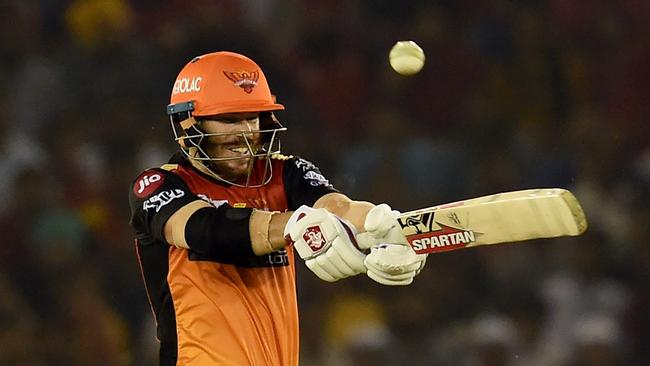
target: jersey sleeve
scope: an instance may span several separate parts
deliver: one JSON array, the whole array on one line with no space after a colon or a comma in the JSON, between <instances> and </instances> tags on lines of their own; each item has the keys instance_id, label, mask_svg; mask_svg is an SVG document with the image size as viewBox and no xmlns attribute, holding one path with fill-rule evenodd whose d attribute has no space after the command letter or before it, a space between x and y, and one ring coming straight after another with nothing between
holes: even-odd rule
<instances>
[{"instance_id":1,"label":"jersey sleeve","mask_svg":"<svg viewBox=\"0 0 650 366\"><path fill-rule=\"evenodd\" d=\"M288 200L289 210L294 210L303 205L312 206L318 199L326 194L334 192L338 192L314 164L300 157L293 157L285 161L283 175L286 195Z\"/></svg>"},{"instance_id":2,"label":"jersey sleeve","mask_svg":"<svg viewBox=\"0 0 650 366\"><path fill-rule=\"evenodd\" d=\"M186 183L177 175L172 172L161 169L149 169L140 174L135 180L130 190L129 199L131 210L131 216L130 223L135 231L137 239L143 244L147 244L156 241L166 242L164 235L164 226L167 221L178 209L199 198L191 192Z\"/></svg>"}]
</instances>

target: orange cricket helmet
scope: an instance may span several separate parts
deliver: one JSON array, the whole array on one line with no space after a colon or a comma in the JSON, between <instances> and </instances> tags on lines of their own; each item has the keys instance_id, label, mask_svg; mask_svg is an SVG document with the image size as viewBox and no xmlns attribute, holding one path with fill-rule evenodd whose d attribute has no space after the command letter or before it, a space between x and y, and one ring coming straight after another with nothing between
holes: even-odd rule
<instances>
[{"instance_id":1,"label":"orange cricket helmet","mask_svg":"<svg viewBox=\"0 0 650 366\"><path fill-rule=\"evenodd\" d=\"M222 51L195 57L181 70L174 83L167 112L171 115L176 113L190 111L193 116L208 116L226 113L247 112L260 112L284 110L284 106L277 103L271 92L265 76L261 69L254 61L247 57L237 53Z\"/></svg>"},{"instance_id":2,"label":"orange cricket helmet","mask_svg":"<svg viewBox=\"0 0 650 366\"><path fill-rule=\"evenodd\" d=\"M281 147L277 134L287 130L274 116L273 111L284 110L284 106L275 102L275 98L271 93L265 76L259 66L252 60L245 56L235 53L222 51L195 57L181 70L173 86L170 101L167 109L175 139L179 143L182 153L205 173L228 184L244 187L259 187L269 182L273 173L270 155L280 153ZM218 133L206 133L200 125L203 118L222 114L244 112L259 112L259 129ZM212 156L206 151L204 143L210 136L236 135L246 144L247 152L234 156ZM245 183L224 178L215 167L221 161L245 159L250 161ZM264 169L261 180L257 182L250 181L255 159L265 159ZM256 146L249 138L258 133L261 137L262 146Z\"/></svg>"}]
</instances>

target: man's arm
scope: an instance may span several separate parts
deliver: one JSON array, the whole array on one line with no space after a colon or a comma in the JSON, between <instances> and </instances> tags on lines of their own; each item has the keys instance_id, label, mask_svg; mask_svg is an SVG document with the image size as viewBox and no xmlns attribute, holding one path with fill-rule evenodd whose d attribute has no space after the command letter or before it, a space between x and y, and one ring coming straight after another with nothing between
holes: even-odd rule
<instances>
[{"instance_id":1,"label":"man's arm","mask_svg":"<svg viewBox=\"0 0 650 366\"><path fill-rule=\"evenodd\" d=\"M294 223L287 225L295 212L291 211L282 213L257 210L251 210L247 225L235 224L235 221L229 222L242 210L227 207L215 208L203 200L197 199L186 204L175 211L164 224L164 237L168 244L208 253L216 242L226 242L215 238L226 235L242 244L246 242L250 243L250 248L237 248L231 245L215 249L229 252L235 255L251 252L256 255L263 255L284 248L286 244L286 234L297 226L301 226L294 235L296 248L308 267L322 279L330 282L367 271L368 276L377 282L387 285L408 285L424 264L423 256L417 256L406 246L392 244L374 247L371 241L363 247L358 246L363 236L370 237L375 231L358 234L356 228L368 228L368 216L388 225L391 221L390 209L367 202L352 200L339 192L332 192L321 197L315 203L313 209L301 209L306 219L298 224L299 219L294 216ZM318 249L314 250L303 240L304 230L315 225L322 227L324 235L331 240L329 249L323 250ZM309 217L317 216L319 208L334 215L320 215L321 219L313 220ZM367 257L363 250L373 246L372 251ZM384 243L392 242L385 237L378 241ZM248 236L250 241L241 240L243 236ZM246 218L242 216L236 218L238 222ZM339 217L352 225L340 222Z\"/></svg>"},{"instance_id":2,"label":"man's arm","mask_svg":"<svg viewBox=\"0 0 650 366\"><path fill-rule=\"evenodd\" d=\"M259 210L253 210L250 218L249 229L252 250L257 256L267 254L281 249L285 247L286 243L284 236L284 229L293 212L271 212Z\"/></svg>"},{"instance_id":3,"label":"man's arm","mask_svg":"<svg viewBox=\"0 0 650 366\"><path fill-rule=\"evenodd\" d=\"M285 247L286 243L283 231L293 212L289 211L284 213L263 211L254 209L250 217L249 228L252 250L257 255L267 254ZM368 202L354 201L339 193L331 193L324 196L314 204L314 208L324 208L339 217L349 221L356 227L363 227L366 213L375 206ZM169 244L188 249L190 248L185 233L190 218L200 209L213 206L202 200L196 200L184 206L171 215L164 227L165 239Z\"/></svg>"},{"instance_id":4,"label":"man's arm","mask_svg":"<svg viewBox=\"0 0 650 366\"><path fill-rule=\"evenodd\" d=\"M248 229L250 237L252 251L257 255L267 254L284 248L286 244L284 233L285 227L293 212L271 212L254 209L250 216ZM196 232L201 230L192 227L200 224L190 220L199 212L203 210L202 214L206 216L206 210L218 210L200 198L186 204L175 211L164 224L164 237L167 243L178 247L187 249L198 246L188 242L188 224L190 227L189 232ZM357 228L363 228L366 213L375 206L368 202L352 200L343 194L337 192L333 192L324 195L317 200L313 207L326 209L337 216L350 222ZM193 235L194 240L202 241L197 235ZM206 232L210 229L205 227ZM209 219L200 222L210 221Z\"/></svg>"},{"instance_id":5,"label":"man's arm","mask_svg":"<svg viewBox=\"0 0 650 366\"><path fill-rule=\"evenodd\" d=\"M337 192L333 192L325 195L318 199L313 206L315 208L324 208L337 216L350 222L360 232L365 231L364 226L368 212L376 206L370 202L362 201L356 201L349 198L343 194Z\"/></svg>"},{"instance_id":6,"label":"man's arm","mask_svg":"<svg viewBox=\"0 0 650 366\"><path fill-rule=\"evenodd\" d=\"M292 212L285 213L271 212L259 210L253 210L249 220L249 233L251 240L251 245L253 252L257 255L267 254L280 249L285 246L283 234L284 227ZM197 200L183 207L174 213L165 224L164 231L165 239L169 244L186 249L190 248L185 234L188 223L192 215L199 209L212 206L206 202L201 200Z\"/></svg>"},{"instance_id":7,"label":"man's arm","mask_svg":"<svg viewBox=\"0 0 650 366\"><path fill-rule=\"evenodd\" d=\"M293 211L283 213L254 210L251 216L250 223L251 244L254 252L258 255L266 254L283 248L285 244L284 229ZM316 201L313 208L324 208L338 217L348 221L353 224L355 228L363 228L366 215L374 206L372 203L361 201L355 201L340 193L328 193ZM178 212L179 216L178 219L183 220L187 213ZM175 220L175 216L171 216L170 221Z\"/></svg>"},{"instance_id":8,"label":"man's arm","mask_svg":"<svg viewBox=\"0 0 650 366\"><path fill-rule=\"evenodd\" d=\"M130 194L131 218L130 223L143 246L161 242L181 248L190 249L202 255L229 258L249 257L255 254L251 246L250 221L253 209L249 208L234 208L226 204L216 207L204 201L192 192L184 181L175 173L162 169L151 169L144 172L135 180Z\"/></svg>"},{"instance_id":9,"label":"man's arm","mask_svg":"<svg viewBox=\"0 0 650 366\"><path fill-rule=\"evenodd\" d=\"M217 216L213 219L201 220L201 224L191 221L198 211L205 208L216 211L217 209L201 199L190 203L177 210L166 222L164 228L164 235L167 242L172 245L186 249L195 248L199 242L202 242L208 239L203 239L211 231L207 224L205 228L196 227L205 223L209 223L214 220L221 220ZM258 256L270 253L284 248L286 244L283 233L286 225L292 212L279 213L253 209L250 215L248 226L248 234L250 237L250 245L253 253ZM202 232L206 235L193 235L194 243L188 243L188 239L185 234L189 231L198 233Z\"/></svg>"},{"instance_id":10,"label":"man's arm","mask_svg":"<svg viewBox=\"0 0 650 366\"><path fill-rule=\"evenodd\" d=\"M197 211L202 208L212 207L210 204L202 200L196 200L182 207L170 216L164 226L164 237L168 244L187 249L190 249L185 233L188 222L191 216Z\"/></svg>"}]
</instances>

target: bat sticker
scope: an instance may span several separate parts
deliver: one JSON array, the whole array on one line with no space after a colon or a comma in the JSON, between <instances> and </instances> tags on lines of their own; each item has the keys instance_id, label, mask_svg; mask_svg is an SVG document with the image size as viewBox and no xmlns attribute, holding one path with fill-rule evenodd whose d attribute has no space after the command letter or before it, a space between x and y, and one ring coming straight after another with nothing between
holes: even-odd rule
<instances>
[{"instance_id":1,"label":"bat sticker","mask_svg":"<svg viewBox=\"0 0 650 366\"><path fill-rule=\"evenodd\" d=\"M477 240L474 231L456 228L435 222L435 211L422 214L398 218L398 221L408 242L417 254L422 254L460 249ZM447 220L461 227L461 221L455 213L447 213Z\"/></svg>"}]
</instances>

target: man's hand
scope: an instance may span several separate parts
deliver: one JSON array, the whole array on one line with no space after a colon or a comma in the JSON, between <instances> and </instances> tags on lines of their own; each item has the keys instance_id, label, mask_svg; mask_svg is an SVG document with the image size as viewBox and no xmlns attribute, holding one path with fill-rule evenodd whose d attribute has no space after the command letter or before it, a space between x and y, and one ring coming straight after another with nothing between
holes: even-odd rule
<instances>
[{"instance_id":1,"label":"man's hand","mask_svg":"<svg viewBox=\"0 0 650 366\"><path fill-rule=\"evenodd\" d=\"M396 217L400 212L391 210L390 206L386 204L380 204L371 209L368 213L365 220L364 225L365 232L357 235L360 248L367 249L379 244L388 243L395 244L408 245L406 238L402 233L401 229Z\"/></svg>"},{"instance_id":2,"label":"man's hand","mask_svg":"<svg viewBox=\"0 0 650 366\"><path fill-rule=\"evenodd\" d=\"M386 204L380 204L371 209L367 214L364 225L366 232L357 235L360 248L372 248L371 252L366 258L365 262L368 276L375 281L385 285L409 285L424 266L426 259L426 255L417 255L408 244L406 239L402 233L400 226L396 218L399 212L393 210Z\"/></svg>"},{"instance_id":3,"label":"man's hand","mask_svg":"<svg viewBox=\"0 0 650 366\"><path fill-rule=\"evenodd\" d=\"M371 252L366 258L364 262L367 268L367 275L372 279L379 283L392 286L409 285L424 266L426 261L426 255L419 255L414 252L410 246L398 244L380 244L372 247Z\"/></svg>"},{"instance_id":4,"label":"man's hand","mask_svg":"<svg viewBox=\"0 0 650 366\"><path fill-rule=\"evenodd\" d=\"M302 205L290 218L284 230L285 238L293 244L301 258L305 260L306 266L320 278L329 282L333 282L343 278L366 272L364 261L366 256L357 246L355 237L356 229L350 224L339 218L325 209L315 209Z\"/></svg>"}]
</instances>

